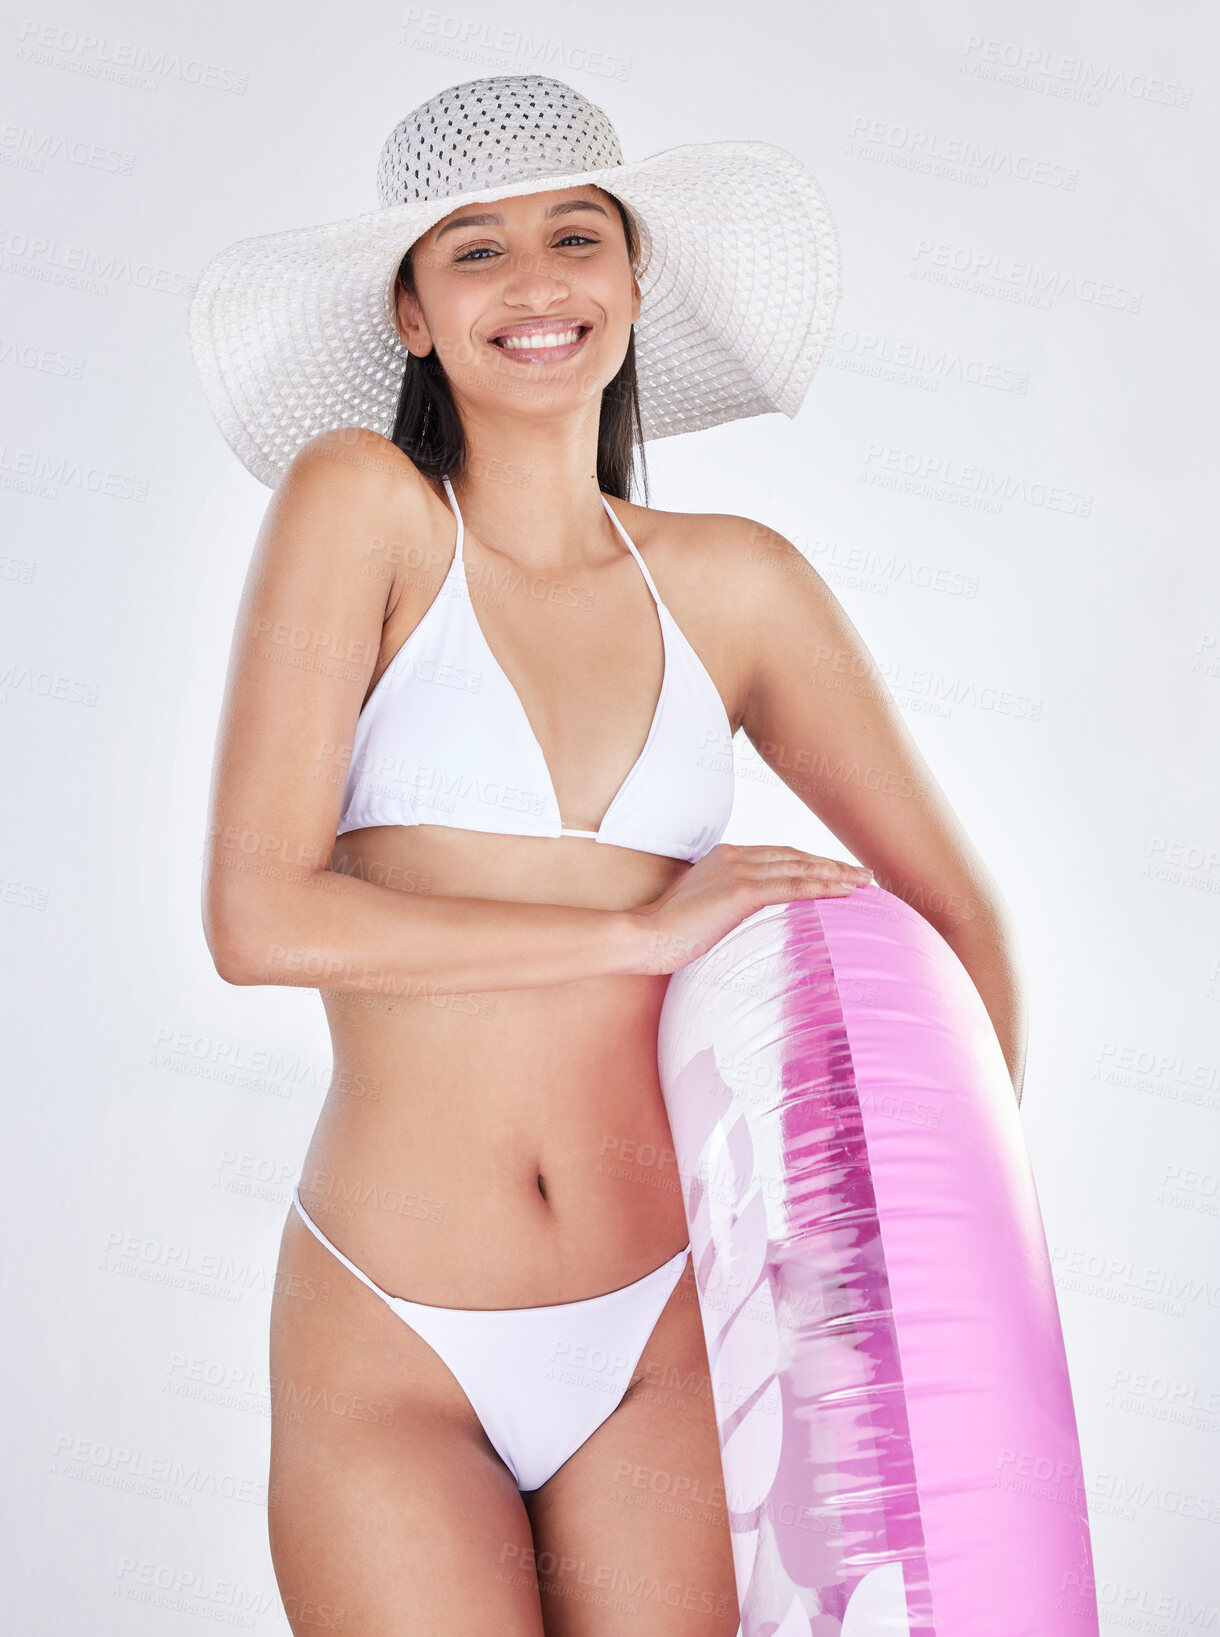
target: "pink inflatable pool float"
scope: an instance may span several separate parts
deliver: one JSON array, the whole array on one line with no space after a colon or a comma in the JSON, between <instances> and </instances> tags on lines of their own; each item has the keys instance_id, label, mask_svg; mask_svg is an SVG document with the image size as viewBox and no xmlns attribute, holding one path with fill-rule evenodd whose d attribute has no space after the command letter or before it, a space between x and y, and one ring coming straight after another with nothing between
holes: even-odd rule
<instances>
[{"instance_id":1,"label":"pink inflatable pool float","mask_svg":"<svg viewBox=\"0 0 1220 1637\"><path fill-rule=\"evenodd\" d=\"M902 901L872 884L847 897L805 900L760 911L670 981L660 1020L659 1063L682 1183L712 1377L744 1637L1097 1637L1091 1550L1074 1408L1044 1230L1011 1080L986 1010L961 962L932 926Z\"/></svg>"}]
</instances>

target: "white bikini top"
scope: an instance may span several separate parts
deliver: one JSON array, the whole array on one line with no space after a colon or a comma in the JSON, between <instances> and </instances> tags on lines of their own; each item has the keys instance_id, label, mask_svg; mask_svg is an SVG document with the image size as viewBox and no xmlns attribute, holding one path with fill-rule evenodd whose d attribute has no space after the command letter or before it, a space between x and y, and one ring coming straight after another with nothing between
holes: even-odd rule
<instances>
[{"instance_id":1,"label":"white bikini top","mask_svg":"<svg viewBox=\"0 0 1220 1637\"><path fill-rule=\"evenodd\" d=\"M456 522L456 551L441 589L377 682L358 718L337 834L367 827L430 824L491 833L547 837L574 836L694 862L721 840L734 803L732 729L717 687L659 596L649 570L603 494L605 509L638 564L656 605L663 639L664 665L660 694L645 743L595 832L564 826L549 769L519 696L489 648L474 611L463 563L463 521L447 475L443 482Z\"/></svg>"}]
</instances>

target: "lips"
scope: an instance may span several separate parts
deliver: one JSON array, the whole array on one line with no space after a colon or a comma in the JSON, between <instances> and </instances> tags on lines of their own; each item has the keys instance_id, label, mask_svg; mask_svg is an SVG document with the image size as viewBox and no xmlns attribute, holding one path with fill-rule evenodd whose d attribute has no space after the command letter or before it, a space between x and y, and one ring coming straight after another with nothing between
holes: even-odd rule
<instances>
[{"instance_id":1,"label":"lips","mask_svg":"<svg viewBox=\"0 0 1220 1637\"><path fill-rule=\"evenodd\" d=\"M539 363L557 362L572 356L583 343L592 326L582 321L574 320L561 320L542 324L506 326L487 340L503 354L520 362Z\"/></svg>"}]
</instances>

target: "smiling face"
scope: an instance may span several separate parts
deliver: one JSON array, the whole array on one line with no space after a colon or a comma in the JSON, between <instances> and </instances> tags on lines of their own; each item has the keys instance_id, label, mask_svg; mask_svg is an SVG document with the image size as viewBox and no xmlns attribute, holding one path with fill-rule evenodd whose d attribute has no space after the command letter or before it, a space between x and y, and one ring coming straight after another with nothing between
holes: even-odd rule
<instances>
[{"instance_id":1,"label":"smiling face","mask_svg":"<svg viewBox=\"0 0 1220 1637\"><path fill-rule=\"evenodd\" d=\"M419 357L436 350L457 403L499 414L506 408L562 414L600 403L601 391L619 372L640 307L640 291L631 266L622 220L616 202L600 188L584 186L459 207L439 222L412 249L415 293L399 289L396 324L403 342Z\"/></svg>"}]
</instances>

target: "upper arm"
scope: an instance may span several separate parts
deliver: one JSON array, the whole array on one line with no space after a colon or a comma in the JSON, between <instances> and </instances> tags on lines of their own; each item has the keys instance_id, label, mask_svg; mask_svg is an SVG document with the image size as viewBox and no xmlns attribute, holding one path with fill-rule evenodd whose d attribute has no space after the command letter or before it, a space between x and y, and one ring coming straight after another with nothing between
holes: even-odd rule
<instances>
[{"instance_id":1,"label":"upper arm","mask_svg":"<svg viewBox=\"0 0 1220 1637\"><path fill-rule=\"evenodd\" d=\"M422 479L406 456L375 434L348 429L315 437L296 455L269 503L254 549L235 626L214 764L204 885L204 926L212 956L223 974L240 967L246 917L266 885L325 869L333 849L354 728L377 659L392 581L387 574L386 528L423 519ZM354 448L379 458L352 458Z\"/></svg>"},{"instance_id":2,"label":"upper arm","mask_svg":"<svg viewBox=\"0 0 1220 1637\"><path fill-rule=\"evenodd\" d=\"M762 525L739 519L749 534L751 550L738 551L741 607L749 654L749 677L742 726L759 754L882 885L904 899L941 930L1002 908L994 881L924 759L864 641L826 582L787 539Z\"/></svg>"}]
</instances>

